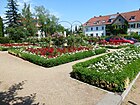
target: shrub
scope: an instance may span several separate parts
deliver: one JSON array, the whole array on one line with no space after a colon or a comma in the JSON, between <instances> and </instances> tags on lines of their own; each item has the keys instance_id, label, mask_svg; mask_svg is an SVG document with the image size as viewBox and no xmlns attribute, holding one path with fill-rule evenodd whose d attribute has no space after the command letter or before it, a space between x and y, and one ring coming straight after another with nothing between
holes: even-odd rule
<instances>
[{"instance_id":1,"label":"shrub","mask_svg":"<svg viewBox=\"0 0 140 105\"><path fill-rule=\"evenodd\" d=\"M10 39L7 37L0 37L0 44L10 43L9 42Z\"/></svg>"},{"instance_id":2,"label":"shrub","mask_svg":"<svg viewBox=\"0 0 140 105\"><path fill-rule=\"evenodd\" d=\"M106 49L96 49L95 51L91 50L82 52L79 52L74 54L68 55L70 54L65 54L59 57L55 58L48 59L37 55L28 53L22 52L19 50L15 50L11 49L13 50L9 50L9 54L10 53L14 55L18 56L22 58L38 65L46 67L51 67L59 65L70 62L81 59L92 56L103 53L107 52L106 51Z\"/></svg>"},{"instance_id":3,"label":"shrub","mask_svg":"<svg viewBox=\"0 0 140 105\"><path fill-rule=\"evenodd\" d=\"M126 56L121 56L118 58L122 59L120 61L116 59L118 56L115 55L113 54L109 54L99 57L84 62L78 63L73 66L73 70L71 73L71 77L75 78L79 80L90 84L107 90L117 92L123 92L130 82L131 81L133 80L140 70L140 63L139 65L140 59L140 53L139 49L135 48L130 48L132 49L128 49L124 50L127 52L128 51L132 52L135 51L134 53L135 54L135 52L139 52L137 54L138 57L134 56L136 55L131 54L134 57ZM105 60L109 60L107 59L106 58L107 55L112 61L108 61L111 63L105 62L103 62L103 58ZM114 65L114 62L118 63L118 65ZM118 66L118 68L114 67L117 66ZM111 56L114 56L112 58L111 58ZM107 68L105 69L104 67L105 67ZM122 54L123 55L125 52ZM106 65L104 66L102 65ZM129 56L129 53L128 54ZM114 59L111 59L114 58ZM132 60L129 60L130 59Z\"/></svg>"}]
</instances>

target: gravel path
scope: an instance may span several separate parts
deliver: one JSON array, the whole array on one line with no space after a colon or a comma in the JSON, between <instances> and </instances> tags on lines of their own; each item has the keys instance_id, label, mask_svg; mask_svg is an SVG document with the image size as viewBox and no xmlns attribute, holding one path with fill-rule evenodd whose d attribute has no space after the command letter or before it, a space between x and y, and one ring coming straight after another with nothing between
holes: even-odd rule
<instances>
[{"instance_id":1,"label":"gravel path","mask_svg":"<svg viewBox=\"0 0 140 105\"><path fill-rule=\"evenodd\" d=\"M100 90L94 87L80 82L71 78L69 73L72 71L72 65L78 62L87 60L93 58L98 56L96 56L77 61L65 64L51 68L46 68L35 65L27 61L25 61L17 57L11 55L6 52L0 52L0 103L6 97L4 93L8 94L8 96L13 98L17 97L18 99L26 101L30 101L31 104L34 99L33 103L37 103L38 102L41 104L45 103L45 105L93 105L97 104L97 102L105 96L106 92ZM18 88L20 84L24 88ZM11 102L10 98L7 102ZM30 94L34 94L31 97ZM27 105L32 105L30 104L24 104ZM12 87L10 86L15 85ZM9 92L6 91L10 90L9 91Z\"/></svg>"},{"instance_id":2,"label":"gravel path","mask_svg":"<svg viewBox=\"0 0 140 105\"><path fill-rule=\"evenodd\" d=\"M135 83L132 87L131 90L126 97L123 102L122 105L140 105L140 76L139 76Z\"/></svg>"}]
</instances>

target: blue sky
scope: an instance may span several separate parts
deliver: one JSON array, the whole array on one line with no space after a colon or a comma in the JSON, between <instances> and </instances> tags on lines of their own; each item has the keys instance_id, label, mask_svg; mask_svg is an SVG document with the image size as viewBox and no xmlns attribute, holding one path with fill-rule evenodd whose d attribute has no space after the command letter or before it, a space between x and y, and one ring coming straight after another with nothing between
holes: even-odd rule
<instances>
[{"instance_id":1,"label":"blue sky","mask_svg":"<svg viewBox=\"0 0 140 105\"><path fill-rule=\"evenodd\" d=\"M19 5L20 5L19 9L23 8L23 2L26 2L31 4L33 11L34 6L37 6L42 5L47 9L51 11L52 13L58 17L59 17L60 21L68 21L72 23L73 21L77 20L83 23L87 21L89 19L95 16L104 15L112 14L115 13L120 12L125 12L129 11L138 10L140 7L140 0L18 0ZM7 1L8 0L0 0L0 15L3 16L5 9Z\"/></svg>"}]
</instances>

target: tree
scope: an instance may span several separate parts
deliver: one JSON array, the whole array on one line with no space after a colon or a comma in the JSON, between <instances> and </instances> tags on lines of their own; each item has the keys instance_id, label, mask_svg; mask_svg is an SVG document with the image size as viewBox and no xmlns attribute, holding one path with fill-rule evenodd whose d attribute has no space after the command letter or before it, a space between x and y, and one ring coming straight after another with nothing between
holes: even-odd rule
<instances>
[{"instance_id":1,"label":"tree","mask_svg":"<svg viewBox=\"0 0 140 105\"><path fill-rule=\"evenodd\" d=\"M6 33L9 37L10 38L15 41L21 40L22 37L20 36L25 36L23 34L24 30L23 26L22 28L21 26L20 22L21 23L20 17L21 17L19 13L18 12L18 7L17 9L18 6L16 2L18 1L16 0L6 0L8 1L6 9L7 7L8 10L6 12L6 16L5 23L7 27L6 28Z\"/></svg>"},{"instance_id":2,"label":"tree","mask_svg":"<svg viewBox=\"0 0 140 105\"><path fill-rule=\"evenodd\" d=\"M39 28L41 32L42 35L42 37L44 32L46 36L46 30L47 32L46 28L48 28L45 26L50 24L50 18L49 20L50 13L49 15L49 10L46 10L44 6L37 6L36 5L35 10L36 14L35 12L37 19L38 23L40 27Z\"/></svg>"},{"instance_id":3,"label":"tree","mask_svg":"<svg viewBox=\"0 0 140 105\"><path fill-rule=\"evenodd\" d=\"M54 34L56 31L60 31L58 32L63 31L64 31L64 27L62 27L62 26L58 24L58 20L59 20L55 15L51 15L49 11L50 10L45 9L45 7L43 6L36 6L35 8L36 14L35 12L37 19L38 17L38 22L40 26L39 29L41 30L42 36L44 32L45 34L45 36Z\"/></svg>"},{"instance_id":4,"label":"tree","mask_svg":"<svg viewBox=\"0 0 140 105\"><path fill-rule=\"evenodd\" d=\"M3 29L3 22L1 16L0 19L0 37L3 37L4 36Z\"/></svg>"},{"instance_id":5,"label":"tree","mask_svg":"<svg viewBox=\"0 0 140 105\"><path fill-rule=\"evenodd\" d=\"M37 19L35 19L34 20L33 15L30 10L30 4L26 5L28 4L24 3L24 8L22 10L22 18L21 22L23 26L27 33L26 32L27 36L35 36L37 31L37 25L36 27L37 21Z\"/></svg>"},{"instance_id":6,"label":"tree","mask_svg":"<svg viewBox=\"0 0 140 105\"><path fill-rule=\"evenodd\" d=\"M18 6L16 2L18 1L14 0L6 0L8 1L6 9L7 7L8 10L6 12L6 20L5 24L9 26L7 27L14 27L20 24L18 23L20 22L19 20L18 7L17 9Z\"/></svg>"}]
</instances>

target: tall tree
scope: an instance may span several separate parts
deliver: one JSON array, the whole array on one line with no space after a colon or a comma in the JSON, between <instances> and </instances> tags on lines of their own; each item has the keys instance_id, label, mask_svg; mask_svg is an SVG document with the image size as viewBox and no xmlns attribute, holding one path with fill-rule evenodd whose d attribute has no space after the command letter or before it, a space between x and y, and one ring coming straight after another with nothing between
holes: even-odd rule
<instances>
[{"instance_id":1,"label":"tall tree","mask_svg":"<svg viewBox=\"0 0 140 105\"><path fill-rule=\"evenodd\" d=\"M9 26L7 27L12 27L16 25L19 25L19 20L18 7L17 9L18 6L16 2L18 1L16 0L6 0L8 1L6 9L7 7L8 10L6 12L6 20L5 24Z\"/></svg>"},{"instance_id":2,"label":"tall tree","mask_svg":"<svg viewBox=\"0 0 140 105\"><path fill-rule=\"evenodd\" d=\"M3 37L4 36L3 29L4 25L3 27L3 21L1 17L0 18L0 37Z\"/></svg>"},{"instance_id":3,"label":"tall tree","mask_svg":"<svg viewBox=\"0 0 140 105\"><path fill-rule=\"evenodd\" d=\"M18 9L17 0L7 0L8 4L7 2L7 6L6 9L7 7L6 16L5 22L6 26L6 33L9 37L10 38L15 41L21 40L21 38L23 38L25 36L23 26L22 28L20 23L21 23L20 17L21 17L19 13L18 14Z\"/></svg>"},{"instance_id":4,"label":"tall tree","mask_svg":"<svg viewBox=\"0 0 140 105\"><path fill-rule=\"evenodd\" d=\"M35 9L36 13L36 17L38 17L38 22L40 26L40 30L42 34L45 33L45 36L50 35L51 35L57 31L59 30L60 32L61 28L63 32L64 30L64 28L58 24L58 20L60 20L55 16L50 13L49 10L45 9L45 7L43 6L36 6Z\"/></svg>"},{"instance_id":5,"label":"tall tree","mask_svg":"<svg viewBox=\"0 0 140 105\"><path fill-rule=\"evenodd\" d=\"M45 36L47 31L46 27L47 29L46 25L50 24L50 19L49 18L50 14L49 10L46 10L44 6L37 6L34 8L36 13L35 14L38 20L38 23L40 27L39 28L41 32L42 36L45 32Z\"/></svg>"},{"instance_id":6,"label":"tall tree","mask_svg":"<svg viewBox=\"0 0 140 105\"><path fill-rule=\"evenodd\" d=\"M26 5L28 4L24 3L24 8L22 10L22 21L21 22L24 27L24 29L25 29L27 33L26 32L27 36L35 36L37 31L37 25L36 27L37 23L37 21L34 17L33 19L33 15L30 10L30 4Z\"/></svg>"}]
</instances>

